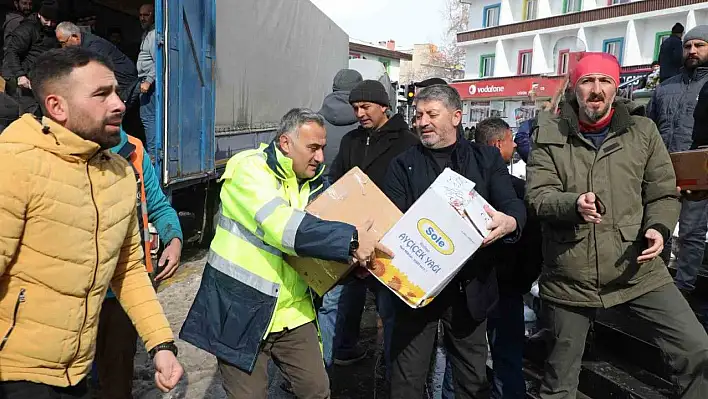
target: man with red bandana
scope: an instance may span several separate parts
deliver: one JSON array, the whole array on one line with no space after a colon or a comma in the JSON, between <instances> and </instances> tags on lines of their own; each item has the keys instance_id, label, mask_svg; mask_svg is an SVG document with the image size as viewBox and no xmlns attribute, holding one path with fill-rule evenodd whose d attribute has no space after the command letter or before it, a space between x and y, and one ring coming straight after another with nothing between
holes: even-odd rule
<instances>
[{"instance_id":1,"label":"man with red bandana","mask_svg":"<svg viewBox=\"0 0 708 399\"><path fill-rule=\"evenodd\" d=\"M542 223L544 263L539 285L553 342L546 366L540 394L543 399L571 399L576 397L580 367L588 329L600 308L616 308L640 324L650 340L662 350L683 399L705 398L708 392L708 336L674 283L660 256L663 246L676 224L680 208L675 187L675 177L668 152L654 123L649 119L639 115L635 106L616 97L620 66L615 57L602 53L586 53L571 73L569 82L571 88L558 114L541 112L527 168L527 200Z\"/></svg>"}]
</instances>

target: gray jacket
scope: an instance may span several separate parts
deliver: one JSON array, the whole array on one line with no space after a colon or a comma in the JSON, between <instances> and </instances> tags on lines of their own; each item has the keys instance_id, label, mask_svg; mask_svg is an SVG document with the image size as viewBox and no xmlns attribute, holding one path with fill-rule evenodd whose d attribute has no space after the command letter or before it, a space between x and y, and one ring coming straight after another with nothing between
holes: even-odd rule
<instances>
[{"instance_id":1,"label":"gray jacket","mask_svg":"<svg viewBox=\"0 0 708 399\"><path fill-rule=\"evenodd\" d=\"M337 91L325 96L322 107L318 113L324 117L327 136L327 145L324 150L325 162L327 165L331 165L339 152L340 143L345 134L357 128L359 124L352 107L349 102L349 91Z\"/></svg>"},{"instance_id":2,"label":"gray jacket","mask_svg":"<svg viewBox=\"0 0 708 399\"><path fill-rule=\"evenodd\" d=\"M137 68L139 80L153 83L155 79L155 74L156 52L157 52L156 43L155 30L154 27L145 34L141 44L137 62Z\"/></svg>"},{"instance_id":3,"label":"gray jacket","mask_svg":"<svg viewBox=\"0 0 708 399\"><path fill-rule=\"evenodd\" d=\"M692 144L692 136L694 121L694 112L698 99L699 94L703 86L708 80L708 67L699 67L690 74L683 70L681 74L672 77L661 83L654 93L648 109L648 115L656 124L663 140L669 152L673 152L689 150Z\"/></svg>"}]
</instances>

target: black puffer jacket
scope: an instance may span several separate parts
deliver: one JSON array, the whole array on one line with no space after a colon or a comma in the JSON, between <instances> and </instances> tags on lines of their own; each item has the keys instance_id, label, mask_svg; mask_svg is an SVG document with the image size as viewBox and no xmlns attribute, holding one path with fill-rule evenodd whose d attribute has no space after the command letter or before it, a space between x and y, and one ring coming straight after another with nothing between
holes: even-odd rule
<instances>
[{"instance_id":1,"label":"black puffer jacket","mask_svg":"<svg viewBox=\"0 0 708 399\"><path fill-rule=\"evenodd\" d=\"M390 163L397 156L420 141L410 130L406 122L400 114L396 114L382 127L377 131L360 127L346 134L341 140L339 152L332 165L329 174L330 181L335 182L351 169L357 165L379 188L383 189L384 178Z\"/></svg>"},{"instance_id":2,"label":"black puffer jacket","mask_svg":"<svg viewBox=\"0 0 708 399\"><path fill-rule=\"evenodd\" d=\"M36 59L42 54L50 49L59 47L59 44L55 36L54 32L45 32L44 28L37 14L33 14L20 23L20 24L11 34L9 40L5 45L5 52L2 73L3 77L8 78L17 78L21 76L28 76L29 72L34 66Z\"/></svg>"}]
</instances>

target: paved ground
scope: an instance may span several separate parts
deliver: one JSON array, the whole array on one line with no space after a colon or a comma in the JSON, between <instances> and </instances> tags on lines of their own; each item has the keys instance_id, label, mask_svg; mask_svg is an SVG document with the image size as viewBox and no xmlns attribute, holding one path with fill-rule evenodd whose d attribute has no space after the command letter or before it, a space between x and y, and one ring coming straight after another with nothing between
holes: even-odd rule
<instances>
[{"instance_id":1,"label":"paved ground","mask_svg":"<svg viewBox=\"0 0 708 399\"><path fill-rule=\"evenodd\" d=\"M184 342L178 340L179 358L186 371L185 376L175 390L168 394L163 394L154 387L154 372L150 361L144 349L140 349L135 361L134 395L135 399L165 399L169 398L192 399L222 399L226 397L216 365L214 357ZM383 398L382 387L376 393L375 374L376 364L380 356L374 304L369 299L362 323L362 342L369 350L368 358L353 366L334 369L331 374L333 398ZM173 279L159 288L157 293L176 336L198 289L205 260L205 251L185 253L185 262ZM279 388L283 381L277 369L272 365L269 399L288 399L295 398Z\"/></svg>"}]
</instances>

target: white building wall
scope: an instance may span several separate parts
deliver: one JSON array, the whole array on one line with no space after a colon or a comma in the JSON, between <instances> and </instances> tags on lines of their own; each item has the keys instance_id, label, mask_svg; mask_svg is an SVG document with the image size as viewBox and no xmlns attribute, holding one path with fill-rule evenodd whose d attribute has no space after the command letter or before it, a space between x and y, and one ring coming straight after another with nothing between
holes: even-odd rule
<instances>
[{"instance_id":1,"label":"white building wall","mask_svg":"<svg viewBox=\"0 0 708 399\"><path fill-rule=\"evenodd\" d=\"M474 4L470 4L469 12L468 29L471 30L475 30L484 28L483 24L484 8L490 5L498 4L507 2L509 0L478 0L471 2ZM507 3L507 12L510 12L510 10ZM502 17L500 14L500 25L502 22Z\"/></svg>"},{"instance_id":2,"label":"white building wall","mask_svg":"<svg viewBox=\"0 0 708 399\"><path fill-rule=\"evenodd\" d=\"M550 17L553 15L551 9L551 0L539 0L538 6L537 9L537 18L542 19L540 18L545 18Z\"/></svg>"},{"instance_id":3,"label":"white building wall","mask_svg":"<svg viewBox=\"0 0 708 399\"><path fill-rule=\"evenodd\" d=\"M603 51L603 42L608 39L625 38L624 49L626 52L627 46L627 42L625 36L627 23L614 24L600 25L592 27L586 27L584 28L587 41L588 51L599 52Z\"/></svg>"},{"instance_id":4,"label":"white building wall","mask_svg":"<svg viewBox=\"0 0 708 399\"><path fill-rule=\"evenodd\" d=\"M525 0L508 0L509 7L510 7L514 23L515 22L519 22L524 21L523 5L524 1Z\"/></svg>"},{"instance_id":5,"label":"white building wall","mask_svg":"<svg viewBox=\"0 0 708 399\"><path fill-rule=\"evenodd\" d=\"M496 54L496 42L489 43L475 46L473 51L467 51L466 55L465 74L465 79L476 79L480 77L479 73L480 69L480 59L481 55L492 54ZM495 64L497 61L495 58Z\"/></svg>"},{"instance_id":6,"label":"white building wall","mask_svg":"<svg viewBox=\"0 0 708 399\"><path fill-rule=\"evenodd\" d=\"M622 66L645 65L654 61L656 32L670 31L675 22L680 22L689 30L699 24L708 23L708 2L691 6L657 11L641 15L621 18L609 22L597 21L584 26L559 27L541 31L523 33L504 38L492 38L466 45L467 53L466 79L479 78L479 57L483 54L495 54L495 76L500 77L517 75L518 50L533 49L532 74L540 74L556 72L558 63L558 50L569 47L574 47L574 51L580 50L577 46L574 38L580 39L585 45L586 51L603 51L605 39L623 38L623 52L621 58ZM480 0L471 5L469 18L471 30L482 29L483 11L484 7L493 4L501 4L500 24L523 22L523 0ZM563 0L538 0L537 19L562 14ZM607 0L583 0L582 9L588 10L607 6ZM570 41L570 45L557 45L560 40Z\"/></svg>"},{"instance_id":7,"label":"white building wall","mask_svg":"<svg viewBox=\"0 0 708 399\"><path fill-rule=\"evenodd\" d=\"M504 46L508 63L508 67L509 75L513 76L518 74L518 63L519 51L524 50L533 50L533 37L528 37L515 40L508 40L504 41Z\"/></svg>"}]
</instances>

